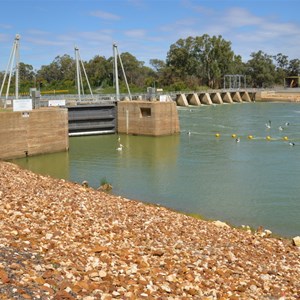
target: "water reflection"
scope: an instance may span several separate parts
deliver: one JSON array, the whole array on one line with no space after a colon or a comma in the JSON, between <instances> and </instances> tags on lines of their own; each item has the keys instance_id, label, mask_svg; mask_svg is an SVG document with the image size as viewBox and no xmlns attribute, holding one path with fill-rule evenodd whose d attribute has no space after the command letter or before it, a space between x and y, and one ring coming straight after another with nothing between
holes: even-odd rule
<instances>
[{"instance_id":1,"label":"water reflection","mask_svg":"<svg viewBox=\"0 0 300 300\"><path fill-rule=\"evenodd\" d=\"M131 188L134 192L146 185L152 184L157 187L156 181L161 181L163 176L167 176L167 172L172 172L172 168L176 167L178 152L178 148L180 139L179 135L161 137L157 137L116 135L109 135L107 136L91 136L76 138L70 140L70 164L72 180L77 181L89 180L90 184L95 187L99 186L102 179L105 178L113 184L114 190L121 193L127 191ZM124 146L122 151L117 151L119 144L118 137Z\"/></svg>"},{"instance_id":2,"label":"water reflection","mask_svg":"<svg viewBox=\"0 0 300 300\"><path fill-rule=\"evenodd\" d=\"M50 175L51 177L68 179L70 178L69 169L69 152L59 152L61 153L56 153L44 155L40 155L18 159L11 160L11 162L15 163L22 167L30 170L36 173L44 175Z\"/></svg>"}]
</instances>

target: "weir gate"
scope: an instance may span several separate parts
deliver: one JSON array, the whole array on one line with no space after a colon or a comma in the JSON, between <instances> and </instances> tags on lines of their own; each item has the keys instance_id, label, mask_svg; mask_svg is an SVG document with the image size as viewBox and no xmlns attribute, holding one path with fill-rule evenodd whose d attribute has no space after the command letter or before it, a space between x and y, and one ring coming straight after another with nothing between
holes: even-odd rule
<instances>
[{"instance_id":1,"label":"weir gate","mask_svg":"<svg viewBox=\"0 0 300 300\"><path fill-rule=\"evenodd\" d=\"M116 107L115 103L106 104L105 102L101 104L94 105L90 105L67 106L68 110L68 116L69 136L91 135L94 134L108 134L116 132Z\"/></svg>"},{"instance_id":2,"label":"weir gate","mask_svg":"<svg viewBox=\"0 0 300 300\"><path fill-rule=\"evenodd\" d=\"M100 134L112 134L117 132L117 122L118 118L117 107L117 101L112 100L114 95L102 97L100 95L96 95L97 99L92 99L87 96L79 102L75 100L76 95L58 95L49 97L44 96L41 100L41 106L48 106L46 102L52 99L66 99L66 107L68 110L68 116L69 136L74 136ZM179 93L173 92L165 96L163 101L175 101L178 106L193 106L239 103L255 101L256 93L255 91L247 90L217 90L219 91ZM133 102L142 99L146 99L150 101L160 101L160 94L148 95L150 94L140 95L132 95ZM122 100L129 97L127 95L120 95Z\"/></svg>"}]
</instances>

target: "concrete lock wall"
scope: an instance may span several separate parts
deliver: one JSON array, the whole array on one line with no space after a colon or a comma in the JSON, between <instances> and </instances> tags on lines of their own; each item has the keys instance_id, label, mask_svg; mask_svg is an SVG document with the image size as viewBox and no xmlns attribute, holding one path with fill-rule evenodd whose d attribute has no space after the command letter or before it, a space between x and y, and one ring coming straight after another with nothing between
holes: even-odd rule
<instances>
[{"instance_id":1,"label":"concrete lock wall","mask_svg":"<svg viewBox=\"0 0 300 300\"><path fill-rule=\"evenodd\" d=\"M0 159L6 159L29 156L39 154L56 152L68 150L69 146L68 133L68 109L54 108L41 109L25 112L0 112Z\"/></svg>"},{"instance_id":2,"label":"concrete lock wall","mask_svg":"<svg viewBox=\"0 0 300 300\"><path fill-rule=\"evenodd\" d=\"M160 102L138 101L122 101L117 103L118 109L117 131L120 133L138 135L146 135L155 136L170 135L179 133L180 129L177 108L175 102Z\"/></svg>"}]
</instances>

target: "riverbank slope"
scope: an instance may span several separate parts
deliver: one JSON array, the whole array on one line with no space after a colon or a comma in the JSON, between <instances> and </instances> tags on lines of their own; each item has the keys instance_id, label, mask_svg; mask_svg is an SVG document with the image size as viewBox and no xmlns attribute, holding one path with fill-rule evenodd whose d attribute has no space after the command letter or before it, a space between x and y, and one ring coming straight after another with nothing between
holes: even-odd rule
<instances>
[{"instance_id":1,"label":"riverbank slope","mask_svg":"<svg viewBox=\"0 0 300 300\"><path fill-rule=\"evenodd\" d=\"M148 205L102 192L73 183L35 174L10 163L0 162L0 299L157 299L300 299L300 250L286 239L266 238L218 223L200 220L174 212L162 207Z\"/></svg>"}]
</instances>

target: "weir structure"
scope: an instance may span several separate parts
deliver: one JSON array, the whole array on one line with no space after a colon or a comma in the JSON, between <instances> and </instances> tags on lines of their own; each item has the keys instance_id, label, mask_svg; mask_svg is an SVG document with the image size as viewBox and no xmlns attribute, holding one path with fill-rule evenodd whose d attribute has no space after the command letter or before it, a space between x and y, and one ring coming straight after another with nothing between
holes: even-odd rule
<instances>
[{"instance_id":1,"label":"weir structure","mask_svg":"<svg viewBox=\"0 0 300 300\"><path fill-rule=\"evenodd\" d=\"M195 92L183 93L175 94L172 98L178 106L188 106L192 105L194 106L209 105L218 104L231 103L235 103L250 102L255 101L256 92L245 90L214 90L216 91L202 92Z\"/></svg>"},{"instance_id":2,"label":"weir structure","mask_svg":"<svg viewBox=\"0 0 300 300\"><path fill-rule=\"evenodd\" d=\"M78 99L59 99L57 95L52 102L42 99L34 93L31 97L33 102L39 104L29 108L30 112L24 110L24 114L14 113L18 117L12 120L17 123L22 120L24 124L31 124L37 114L42 118L45 113L45 116L49 113L45 111L38 113L31 110L43 107L58 106L56 113L59 113L59 107L63 109L67 108L67 115L68 135L71 136L101 134L119 133L139 135L151 135L155 136L177 134L180 129L176 106L186 106L217 105L217 104L250 102L255 99L255 93L251 94L248 90L241 90L241 75L226 75L224 80L224 84L229 81L230 85L230 89L182 93L182 92L169 93L164 95L157 93L149 95L138 95L134 97L130 91L121 57L117 46L114 42L113 47L113 64L114 81L116 92L114 96L110 97L110 102L99 98L99 96L93 94L83 62L80 57L79 48L75 46L76 76L76 82L78 93ZM13 68L15 68L16 88L14 99L10 103L15 103L19 97L18 87L19 85L19 43L20 37L17 33L10 57L9 62L0 91L0 99L4 87L6 78L9 73L9 76L4 104L4 108L6 108L8 97L10 82L12 76ZM122 98L119 89L119 73L118 62L126 84L128 94ZM29 148L30 150L21 150L25 153L35 153L29 141L27 146L22 145L22 149ZM84 78L89 89L90 94L88 101L84 92L84 86L83 84ZM67 149L64 138L62 135L62 148ZM24 118L28 118L26 122Z\"/></svg>"}]
</instances>

